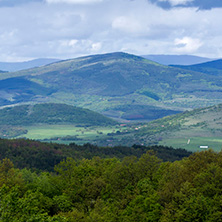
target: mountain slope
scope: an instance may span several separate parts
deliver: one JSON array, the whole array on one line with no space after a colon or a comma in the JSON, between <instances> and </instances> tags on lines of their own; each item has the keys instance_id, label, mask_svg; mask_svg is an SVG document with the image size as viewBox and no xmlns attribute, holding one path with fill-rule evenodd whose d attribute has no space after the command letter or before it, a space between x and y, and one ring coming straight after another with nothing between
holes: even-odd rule
<instances>
[{"instance_id":1,"label":"mountain slope","mask_svg":"<svg viewBox=\"0 0 222 222\"><path fill-rule=\"evenodd\" d=\"M172 67L176 67L193 71L196 71L204 73L211 75L218 76L222 76L222 59L218 59L220 60L216 60L208 62L193 65L187 66L175 65Z\"/></svg>"},{"instance_id":2,"label":"mountain slope","mask_svg":"<svg viewBox=\"0 0 222 222\"><path fill-rule=\"evenodd\" d=\"M31 101L38 102L61 102L90 109L118 119L135 120L134 116L141 116L145 117L140 119L146 120L147 113L150 107L156 107L157 110L162 110L166 115L192 108L216 104L222 102L222 76L214 76L198 72L189 71L182 69L161 65L141 57L124 53L108 53L110 54L96 55L62 61L44 66L12 73L0 73L0 77L1 81L7 81L11 78L18 78L32 82L52 91L45 96L40 96L30 98ZM147 121L161 117L158 113L153 112L152 117L148 116ZM9 104L22 102L13 97L8 102ZM130 119L129 116L134 117Z\"/></svg>"}]
</instances>

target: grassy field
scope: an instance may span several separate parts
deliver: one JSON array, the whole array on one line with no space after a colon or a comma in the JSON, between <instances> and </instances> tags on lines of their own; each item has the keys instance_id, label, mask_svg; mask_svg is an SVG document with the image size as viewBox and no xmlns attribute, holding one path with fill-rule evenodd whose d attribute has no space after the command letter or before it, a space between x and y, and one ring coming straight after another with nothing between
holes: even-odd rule
<instances>
[{"instance_id":1,"label":"grassy field","mask_svg":"<svg viewBox=\"0 0 222 222\"><path fill-rule=\"evenodd\" d=\"M121 132L128 131L132 130L132 126L122 126L98 127L78 127L74 125L42 125L38 126L34 126L26 127L28 133L22 135L16 138L25 137L30 139L39 140L44 140L50 142L62 143L67 144L74 142L77 144L91 143L100 144L98 145L105 144L116 145L119 139L125 137L124 134L119 136L117 132ZM222 137L191 137L185 133L183 139L181 136L176 138L163 138L163 140L158 142L159 145L170 146L174 148L183 148L190 151L201 151L200 146L207 146L212 149L216 151L221 151L222 147ZM129 135L131 139L135 136L133 134L129 134ZM106 134L111 134L116 133L113 137Z\"/></svg>"},{"instance_id":2,"label":"grassy field","mask_svg":"<svg viewBox=\"0 0 222 222\"><path fill-rule=\"evenodd\" d=\"M221 151L222 147L222 138L216 137L192 137L190 138L183 138L167 139L160 142L158 143L161 145L171 146L175 148L183 148L190 151L202 151L203 149L198 148L201 146L207 146L212 149L216 151Z\"/></svg>"},{"instance_id":3,"label":"grassy field","mask_svg":"<svg viewBox=\"0 0 222 222\"><path fill-rule=\"evenodd\" d=\"M30 139L39 140L46 140L54 142L65 143L69 143L74 142L78 144L82 144L87 143L87 142L92 143L96 140L103 140L108 139L107 133L117 133L115 132L124 130L124 127L115 126L103 127L78 127L74 125L41 125L39 126L30 126L25 128L28 130L28 133L22 135L18 137L25 137ZM66 136L75 137L77 138L75 139L62 139L68 137Z\"/></svg>"}]
</instances>

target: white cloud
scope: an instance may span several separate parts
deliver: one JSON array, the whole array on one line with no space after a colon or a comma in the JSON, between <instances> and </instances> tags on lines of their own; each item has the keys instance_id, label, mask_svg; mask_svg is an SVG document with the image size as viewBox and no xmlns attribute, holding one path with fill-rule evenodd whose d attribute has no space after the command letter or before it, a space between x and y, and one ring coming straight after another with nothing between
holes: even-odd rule
<instances>
[{"instance_id":1,"label":"white cloud","mask_svg":"<svg viewBox=\"0 0 222 222\"><path fill-rule=\"evenodd\" d=\"M102 45L101 42L95 42L97 43L93 43L92 46L92 51L97 52L101 49Z\"/></svg>"},{"instance_id":2,"label":"white cloud","mask_svg":"<svg viewBox=\"0 0 222 222\"><path fill-rule=\"evenodd\" d=\"M65 4L68 2L76 3L80 1L61 0L59 4L47 4L46 1L25 4L14 7L4 7L0 8L0 61L8 61L42 57L71 58L96 53L103 53L117 51L124 51L137 54L195 54L203 56L222 57L222 31L220 22L222 18L222 9L214 9L206 11L197 11L196 8L175 8L171 10L164 10L150 3L146 0L104 0L98 1L80 0L86 4ZM92 2L97 4L87 4Z\"/></svg>"},{"instance_id":3,"label":"white cloud","mask_svg":"<svg viewBox=\"0 0 222 222\"><path fill-rule=\"evenodd\" d=\"M202 45L203 44L199 39L195 39L188 37L184 37L180 39L176 38L174 42L176 47L175 50L175 52L190 53L196 52Z\"/></svg>"},{"instance_id":4,"label":"white cloud","mask_svg":"<svg viewBox=\"0 0 222 222\"><path fill-rule=\"evenodd\" d=\"M142 21L140 21L133 17L120 16L115 18L112 23L112 28L120 31L132 33L140 33L144 28L141 22Z\"/></svg>"}]
</instances>

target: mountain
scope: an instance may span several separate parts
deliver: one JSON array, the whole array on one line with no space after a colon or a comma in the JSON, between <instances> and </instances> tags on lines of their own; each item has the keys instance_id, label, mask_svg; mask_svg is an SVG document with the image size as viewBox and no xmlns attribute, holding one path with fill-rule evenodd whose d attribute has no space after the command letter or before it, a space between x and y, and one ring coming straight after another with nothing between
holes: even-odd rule
<instances>
[{"instance_id":1,"label":"mountain","mask_svg":"<svg viewBox=\"0 0 222 222\"><path fill-rule=\"evenodd\" d=\"M211 61L214 59L212 59L203 57L188 55L144 55L141 57L143 57L147 59L151 60L164 65L191 65L195 64L200 63Z\"/></svg>"},{"instance_id":2,"label":"mountain","mask_svg":"<svg viewBox=\"0 0 222 222\"><path fill-rule=\"evenodd\" d=\"M44 58L40 58L42 59L36 59L28 61L22 62L0 62L0 70L11 72L18 71L20 70L32 68L41 66L56 62L61 61L57 59Z\"/></svg>"},{"instance_id":3,"label":"mountain","mask_svg":"<svg viewBox=\"0 0 222 222\"><path fill-rule=\"evenodd\" d=\"M148 121L159 118L189 109L222 103L222 77L187 70L175 67L171 67L159 64L141 57L119 52L106 54L89 56L57 62L48 65L21 71L9 73L0 73L0 85L19 80L32 82L31 88L24 89L27 96L23 102L24 93L15 84L13 88L3 88L0 91L1 106L14 104L31 101L36 103L49 102L64 103L89 109L120 120L139 120Z\"/></svg>"},{"instance_id":4,"label":"mountain","mask_svg":"<svg viewBox=\"0 0 222 222\"><path fill-rule=\"evenodd\" d=\"M179 65L175 65L172 67L176 67L189 70L194 71L205 73L210 75L221 76L222 76L222 59L217 59L219 60L216 60L208 62L192 65L187 66Z\"/></svg>"}]
</instances>

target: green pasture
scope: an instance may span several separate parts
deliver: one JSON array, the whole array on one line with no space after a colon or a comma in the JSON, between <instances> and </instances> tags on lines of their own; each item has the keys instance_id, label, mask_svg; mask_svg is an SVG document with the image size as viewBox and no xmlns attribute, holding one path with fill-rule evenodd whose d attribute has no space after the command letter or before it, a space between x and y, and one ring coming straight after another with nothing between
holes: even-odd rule
<instances>
[{"instance_id":1,"label":"green pasture","mask_svg":"<svg viewBox=\"0 0 222 222\"><path fill-rule=\"evenodd\" d=\"M200 151L205 150L198 147L203 146L207 146L212 149L216 151L221 151L222 147L222 138L220 137L193 137L189 138L176 138L166 139L158 143L161 145L171 146L174 148L183 148L190 151ZM190 142L188 141L189 139L190 141Z\"/></svg>"},{"instance_id":2,"label":"green pasture","mask_svg":"<svg viewBox=\"0 0 222 222\"><path fill-rule=\"evenodd\" d=\"M75 142L81 144L94 141L95 140L105 139L107 137L107 133L114 133L118 131L122 131L123 127L116 126L98 127L94 126L90 127L80 127L73 125L41 125L37 126L30 126L25 128L29 131L27 132L29 133L18 136L20 137L25 137L30 139L39 140L48 140L52 138L57 137L76 136L78 140L70 140L66 141L60 140L61 139L55 141L53 140L51 141L55 142L64 143L68 143Z\"/></svg>"}]
</instances>

